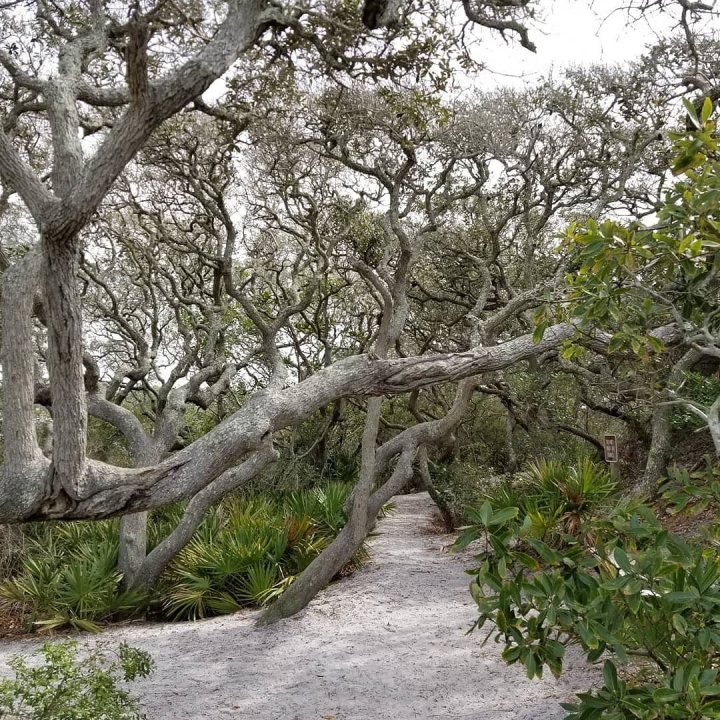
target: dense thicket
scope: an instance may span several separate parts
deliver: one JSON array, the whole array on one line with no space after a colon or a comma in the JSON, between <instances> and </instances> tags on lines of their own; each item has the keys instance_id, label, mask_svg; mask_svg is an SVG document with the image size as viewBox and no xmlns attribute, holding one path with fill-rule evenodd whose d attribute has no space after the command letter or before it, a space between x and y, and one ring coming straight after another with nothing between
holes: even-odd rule
<instances>
[{"instance_id":1,"label":"dense thicket","mask_svg":"<svg viewBox=\"0 0 720 720\"><path fill-rule=\"evenodd\" d=\"M663 213L673 132L686 124L679 96L687 91L699 133L714 137L701 99L720 94L717 39L694 32L707 8L678 3L679 37L666 39L630 67L577 69L523 90L453 94L453 78L476 71L457 12L475 27L502 33L530 49L531 2L414 3L397 7L325 2L291 5L236 1L215 9L212 3L12 2L3 5L0 44L0 216L3 232L3 392L5 461L0 479L0 520L7 523L121 517L119 563L127 589L152 587L220 499L246 486L308 486L321 477L355 482L342 530L269 610L268 620L297 611L354 556L387 499L412 482L431 490L451 523L453 510L443 500L474 474L513 470L551 442L555 454L597 448L607 430L623 435L629 483L649 487L666 469L678 403L714 427L716 406L684 392L693 376L702 394L717 357L714 186L699 188L705 203ZM157 544L148 545L146 512L184 501L176 526ZM685 235L670 250L651 226L657 217ZM695 167L700 148L688 146L686 169Z\"/></svg>"}]
</instances>

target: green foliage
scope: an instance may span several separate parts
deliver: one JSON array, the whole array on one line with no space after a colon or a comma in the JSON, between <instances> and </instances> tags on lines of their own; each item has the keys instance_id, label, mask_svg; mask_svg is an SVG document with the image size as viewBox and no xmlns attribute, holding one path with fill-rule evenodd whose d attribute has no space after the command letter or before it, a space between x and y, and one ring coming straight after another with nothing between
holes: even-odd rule
<instances>
[{"instance_id":1,"label":"green foliage","mask_svg":"<svg viewBox=\"0 0 720 720\"><path fill-rule=\"evenodd\" d=\"M127 443L122 433L110 424L91 416L88 420L88 443L87 450L88 456L101 461L125 467L132 467L133 463L132 455L127 447Z\"/></svg>"},{"instance_id":2,"label":"green foliage","mask_svg":"<svg viewBox=\"0 0 720 720\"><path fill-rule=\"evenodd\" d=\"M88 523L36 526L30 530L30 538L19 574L0 585L0 599L22 604L28 614L31 625L49 630L69 625L80 630L95 632L101 628L98 624L116 617L133 614L144 607L146 599L143 593L122 591L120 587L122 578L117 568L117 529L114 523Z\"/></svg>"},{"instance_id":3,"label":"green foliage","mask_svg":"<svg viewBox=\"0 0 720 720\"><path fill-rule=\"evenodd\" d=\"M46 643L39 651L43 661L39 666L34 661L30 664L22 657L14 657L9 664L15 674L14 679L0 679L0 716L20 720L139 720L143 717L138 710L137 702L131 694L118 686L118 682L129 682L149 675L154 665L148 653L122 644L112 658L107 651L97 648L82 658L78 658L78 647L75 641L54 644Z\"/></svg>"},{"instance_id":4,"label":"green foliage","mask_svg":"<svg viewBox=\"0 0 720 720\"><path fill-rule=\"evenodd\" d=\"M489 488L503 482L505 476L499 476L490 469L485 468L476 462L465 462L456 460L449 464L437 463L431 464L430 469L434 487L434 500L450 514L456 524L462 524L465 520L465 509L481 502Z\"/></svg>"},{"instance_id":5,"label":"green foliage","mask_svg":"<svg viewBox=\"0 0 720 720\"><path fill-rule=\"evenodd\" d=\"M0 598L6 602L21 604L30 628L52 630L67 626L96 633L103 622L139 613L149 608L172 620L189 620L234 612L246 606L262 606L274 600L330 543L346 523L344 506L353 485L342 483L329 483L323 487L276 496L234 496L225 499L207 515L187 546L178 554L152 592L122 591L122 577L117 568L118 524L112 521L33 525L27 529L25 551L19 571L0 585ZM151 550L176 527L184 508L175 505L155 513L149 522L148 537ZM351 568L364 562L368 553L363 546L351 563Z\"/></svg>"},{"instance_id":6,"label":"green foliage","mask_svg":"<svg viewBox=\"0 0 720 720\"><path fill-rule=\"evenodd\" d=\"M321 551L325 549L345 524L346 518L343 508L352 486L339 483L330 483L322 488L294 492L277 498L251 496L226 498L216 511L207 517L189 544L181 551L168 569L159 592L163 614L172 619L194 619L236 611L243 606L263 606L281 594Z\"/></svg>"},{"instance_id":7,"label":"green foliage","mask_svg":"<svg viewBox=\"0 0 720 720\"><path fill-rule=\"evenodd\" d=\"M705 456L703 467L691 472L681 467L673 467L668 470L668 476L662 480L660 486L663 500L667 502L674 513L686 511L696 514L712 507L716 508L720 507L720 465L715 457Z\"/></svg>"},{"instance_id":8,"label":"green foliage","mask_svg":"<svg viewBox=\"0 0 720 720\"><path fill-rule=\"evenodd\" d=\"M650 508L637 501L619 503L609 514L592 511L611 496L610 484L589 482L590 472L577 467L572 486L591 490L579 522L568 531L561 513L552 512L557 521L553 534L538 536L533 510L552 511L557 501L558 467L544 466L541 480L533 481L539 498L527 500L525 491L518 505L508 506L506 492L497 506L489 500L473 514L473 523L458 540L459 547L479 539L482 543L471 591L480 612L474 628L493 627L487 637L504 644L503 658L509 663L521 662L530 678L542 676L545 667L558 677L561 673L567 645L578 645L591 663L606 657L602 685L597 691L581 694L577 702L564 705L567 720L679 718L687 719L716 718L720 715L720 686L716 680L720 662L720 559L714 550L692 545L663 529ZM646 680L622 678L617 668L632 659L643 664Z\"/></svg>"},{"instance_id":9,"label":"green foliage","mask_svg":"<svg viewBox=\"0 0 720 720\"><path fill-rule=\"evenodd\" d=\"M681 387L676 390L681 393L683 397L707 407L711 406L720 394L720 378L709 376L696 372L685 372ZM681 431L703 427L704 423L697 415L683 408L674 408L669 421L673 429Z\"/></svg>"},{"instance_id":10,"label":"green foliage","mask_svg":"<svg viewBox=\"0 0 720 720\"><path fill-rule=\"evenodd\" d=\"M608 720L622 720L626 718L636 718L666 720L711 720L720 716L720 686L718 682L718 671L714 669L702 669L697 662L683 663L659 685L645 684L635 687L618 676L616 665L610 660L606 660L603 669L604 686L595 693L584 693L579 695L581 703L562 703L563 708L567 710L566 720L592 720L599 717Z\"/></svg>"},{"instance_id":11,"label":"green foliage","mask_svg":"<svg viewBox=\"0 0 720 720\"><path fill-rule=\"evenodd\" d=\"M688 322L699 328L716 329L720 320L720 307L717 303L717 294L709 291L720 269L720 158L715 121L712 117L712 104L707 100L699 117L688 105L693 127L692 131L672 134L675 156L672 168L674 174L683 176L666 195L653 225L649 228L637 222L625 223L613 220L598 222L591 218L583 223L572 223L566 231L565 247L578 264L577 274L566 276L570 290L571 312L586 325L611 329L610 351L629 351L647 360L652 354L664 351L663 343L650 332L651 328L669 321ZM538 336L548 321L543 317L538 317Z\"/></svg>"}]
</instances>

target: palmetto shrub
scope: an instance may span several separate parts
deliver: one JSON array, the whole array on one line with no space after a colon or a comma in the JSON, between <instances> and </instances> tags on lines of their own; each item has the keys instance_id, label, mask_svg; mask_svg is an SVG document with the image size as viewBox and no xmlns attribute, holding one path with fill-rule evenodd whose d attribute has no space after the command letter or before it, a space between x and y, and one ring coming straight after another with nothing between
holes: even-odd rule
<instances>
[{"instance_id":1,"label":"palmetto shrub","mask_svg":"<svg viewBox=\"0 0 720 720\"><path fill-rule=\"evenodd\" d=\"M187 546L177 555L152 593L122 591L122 577L117 569L118 523L113 521L29 525L25 533L26 552L16 575L0 584L0 601L21 605L30 628L49 630L69 626L82 630L97 631L102 623L146 611L174 620L190 620L233 612L245 607L263 606L272 601L329 545L347 521L343 508L352 488L348 483L331 483L323 487L276 496L235 496L227 498L209 512ZM182 515L183 506L172 506L152 515L148 530L148 544L151 549L173 530ZM350 565L362 564L368 553L362 547Z\"/></svg>"},{"instance_id":2,"label":"palmetto shrub","mask_svg":"<svg viewBox=\"0 0 720 720\"><path fill-rule=\"evenodd\" d=\"M516 507L532 536L552 544L558 543L563 534L577 532L584 520L609 507L617 494L617 486L607 469L590 458L582 457L572 464L554 459L533 461L513 480L505 480L484 494L484 500L490 503L495 510ZM476 515L469 511L471 521Z\"/></svg>"},{"instance_id":3,"label":"palmetto shrub","mask_svg":"<svg viewBox=\"0 0 720 720\"><path fill-rule=\"evenodd\" d=\"M160 590L162 615L175 619L196 619L235 611L243 607L263 606L281 594L292 582L332 540L344 526L347 519L343 509L352 487L341 483L331 483L322 488L294 492L276 498L239 496L227 499L207 517L191 541L178 555L166 573ZM365 551L363 547L353 562L362 562Z\"/></svg>"},{"instance_id":4,"label":"palmetto shrub","mask_svg":"<svg viewBox=\"0 0 720 720\"><path fill-rule=\"evenodd\" d=\"M4 601L21 604L30 624L38 628L54 629L69 625L81 630L97 631L101 623L120 616L126 616L143 609L146 599L144 593L123 591L120 587L122 578L117 568L117 532L115 523L81 523L31 528L25 553L19 573L14 577L0 584L0 596Z\"/></svg>"}]
</instances>

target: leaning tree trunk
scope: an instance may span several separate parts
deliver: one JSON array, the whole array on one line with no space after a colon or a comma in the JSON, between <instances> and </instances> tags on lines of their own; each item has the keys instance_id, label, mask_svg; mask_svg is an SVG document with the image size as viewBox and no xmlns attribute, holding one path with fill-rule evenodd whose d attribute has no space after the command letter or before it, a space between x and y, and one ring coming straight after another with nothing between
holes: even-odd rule
<instances>
[{"instance_id":1,"label":"leaning tree trunk","mask_svg":"<svg viewBox=\"0 0 720 720\"><path fill-rule=\"evenodd\" d=\"M259 474L268 464L275 461L279 455L273 446L272 436L268 434L256 451L249 453L247 458L238 466L227 471L199 492L190 500L180 521L170 534L160 542L146 557L134 576L132 588L150 589L157 583L166 567L173 559L189 542L202 521L207 511L229 493L236 491Z\"/></svg>"},{"instance_id":2,"label":"leaning tree trunk","mask_svg":"<svg viewBox=\"0 0 720 720\"><path fill-rule=\"evenodd\" d=\"M376 451L375 446L379 424L381 398L372 398L368 403L368 412L363 436L360 479L352 495L352 503L347 525L326 550L317 557L299 577L262 616L260 624L270 624L299 612L316 596L351 559L374 526L378 512L412 477L414 461L420 452L421 468L423 457L423 443L436 444L451 435L464 416L475 388L475 381L469 378L462 381L458 387L452 408L445 418L420 424L412 427ZM370 496L371 490L387 459L379 463L379 455L386 447L396 445L392 455L400 455L388 480ZM430 476L428 472L424 479L426 484Z\"/></svg>"},{"instance_id":3,"label":"leaning tree trunk","mask_svg":"<svg viewBox=\"0 0 720 720\"><path fill-rule=\"evenodd\" d=\"M260 624L270 624L291 616L306 607L319 591L326 587L342 568L348 564L366 537L365 518L358 515L351 515L348 522L331 544L312 562L298 578L265 612L260 620Z\"/></svg>"},{"instance_id":4,"label":"leaning tree trunk","mask_svg":"<svg viewBox=\"0 0 720 720\"><path fill-rule=\"evenodd\" d=\"M403 451L389 480L370 497L353 505L360 508L360 512L352 513L346 525L330 546L317 557L290 587L261 617L259 624L270 624L293 615L306 607L319 591L326 587L342 568L349 563L375 525L377 516L383 505L399 492L411 477L416 448L411 446ZM364 516L364 524L359 520Z\"/></svg>"},{"instance_id":5,"label":"leaning tree trunk","mask_svg":"<svg viewBox=\"0 0 720 720\"><path fill-rule=\"evenodd\" d=\"M441 515L446 532L450 533L454 531L456 526L456 520L455 515L452 509L435 487L430 473L426 447L422 447L418 453L418 473L422 489L426 491L437 507Z\"/></svg>"},{"instance_id":6,"label":"leaning tree trunk","mask_svg":"<svg viewBox=\"0 0 720 720\"><path fill-rule=\"evenodd\" d=\"M665 475L672 450L672 433L670 425L671 408L667 403L660 402L654 406L651 424L651 442L644 473L640 481L633 490L636 492L653 494L656 490L657 482ZM673 366L667 382L668 387L678 386L682 382L685 372L693 367L703 354L699 350L691 349L685 353Z\"/></svg>"},{"instance_id":7,"label":"leaning tree trunk","mask_svg":"<svg viewBox=\"0 0 720 720\"><path fill-rule=\"evenodd\" d=\"M298 578L263 615L261 623L271 623L294 614L305 607L320 590L324 588L351 559L366 538L368 521L368 504L372 487L375 479L376 457L376 443L379 426L382 398L371 398L368 402L368 406L362 445L360 477L353 492L352 503L347 523L329 546L318 556L312 562Z\"/></svg>"},{"instance_id":8,"label":"leaning tree trunk","mask_svg":"<svg viewBox=\"0 0 720 720\"><path fill-rule=\"evenodd\" d=\"M331 544L308 567L300 576L261 617L259 624L270 624L293 615L306 607L319 591L326 587L342 568L347 565L375 526L377 516L383 505L399 492L412 476L413 464L417 451L417 446L412 443L403 449L392 473L387 481L369 497L365 491L368 487L364 483L369 479L371 488L375 474L374 467L369 469L371 474L361 478L353 494L353 505L347 524Z\"/></svg>"}]
</instances>

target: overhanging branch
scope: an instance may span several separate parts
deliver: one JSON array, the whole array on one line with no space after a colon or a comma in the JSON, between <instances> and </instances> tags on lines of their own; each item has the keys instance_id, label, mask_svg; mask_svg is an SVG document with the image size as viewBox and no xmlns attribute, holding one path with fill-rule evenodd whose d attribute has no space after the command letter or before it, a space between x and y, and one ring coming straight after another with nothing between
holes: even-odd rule
<instances>
[{"instance_id":1,"label":"overhanging branch","mask_svg":"<svg viewBox=\"0 0 720 720\"><path fill-rule=\"evenodd\" d=\"M373 359L367 356L354 356L341 360L293 386L256 392L243 408L197 441L155 466L138 469L120 468L89 461L81 488L74 497L61 493L48 498L38 507L16 507L0 513L0 522L20 522L29 520L99 518L151 509L194 496L235 465L243 456L261 447L269 434L304 421L320 408L338 399L354 396L368 397L409 392L416 388L460 380L478 374L500 370L545 353L556 351L564 341L575 336L576 328L574 324L560 324L548 328L542 341L535 343L530 334L490 347L478 347L466 352L391 359ZM672 335L672 328L659 328L655 333L666 338ZM6 467L5 479L0 486L0 497L5 492L9 473ZM39 487L45 482L44 475L32 478ZM604 336L594 336L591 341L596 345L602 343Z\"/></svg>"}]
</instances>

